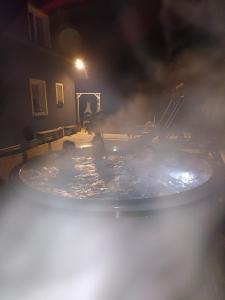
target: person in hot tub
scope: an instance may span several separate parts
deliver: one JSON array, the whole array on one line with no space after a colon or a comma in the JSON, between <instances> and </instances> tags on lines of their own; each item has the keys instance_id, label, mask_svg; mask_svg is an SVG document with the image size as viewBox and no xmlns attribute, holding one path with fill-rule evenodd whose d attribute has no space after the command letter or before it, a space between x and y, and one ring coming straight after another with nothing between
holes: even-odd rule
<instances>
[{"instance_id":1,"label":"person in hot tub","mask_svg":"<svg viewBox=\"0 0 225 300\"><path fill-rule=\"evenodd\" d=\"M65 140L63 143L62 147L62 151L64 155L73 156L76 150L76 147L75 142L69 140Z\"/></svg>"},{"instance_id":2,"label":"person in hot tub","mask_svg":"<svg viewBox=\"0 0 225 300\"><path fill-rule=\"evenodd\" d=\"M97 132L92 140L93 148L93 154L94 162L96 169L97 172L102 180L107 184L113 179L115 175L113 169L112 163L107 159L106 154L104 141L100 132Z\"/></svg>"},{"instance_id":3,"label":"person in hot tub","mask_svg":"<svg viewBox=\"0 0 225 300\"><path fill-rule=\"evenodd\" d=\"M93 155L94 159L99 160L100 160L104 157L106 153L105 152L105 147L104 142L102 136L100 132L96 132L94 138L92 139L93 151Z\"/></svg>"},{"instance_id":4,"label":"person in hot tub","mask_svg":"<svg viewBox=\"0 0 225 300\"><path fill-rule=\"evenodd\" d=\"M77 151L76 146L74 142L69 140L65 140L67 141L64 141L62 146L62 150L59 154L56 159L56 164L59 171L58 173L57 180L58 181L64 183L65 181L68 182L71 180L76 173L76 171L74 167L73 159L75 156Z\"/></svg>"}]
</instances>

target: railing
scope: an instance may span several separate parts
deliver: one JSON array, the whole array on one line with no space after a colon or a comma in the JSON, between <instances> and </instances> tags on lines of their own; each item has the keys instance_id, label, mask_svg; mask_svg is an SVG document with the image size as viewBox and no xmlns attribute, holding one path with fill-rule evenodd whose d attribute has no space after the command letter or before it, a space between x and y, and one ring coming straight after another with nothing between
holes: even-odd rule
<instances>
[{"instance_id":1,"label":"railing","mask_svg":"<svg viewBox=\"0 0 225 300\"><path fill-rule=\"evenodd\" d=\"M167 129L171 127L181 108L183 104L185 98L181 97L175 100L171 100L168 105L161 118L159 122L159 126L162 128Z\"/></svg>"},{"instance_id":2,"label":"railing","mask_svg":"<svg viewBox=\"0 0 225 300\"><path fill-rule=\"evenodd\" d=\"M48 148L50 152L51 148L51 143L62 138L64 136L66 136L74 134L80 131L80 127L75 125L71 125L73 126L60 127L55 129L43 131L40 131L35 133L35 137L34 139L30 141L26 141L20 144L11 146L4 148L0 149L0 157L5 157L13 155L22 154L23 160L27 160L27 150L31 149L40 145L47 144L48 144Z\"/></svg>"},{"instance_id":3,"label":"railing","mask_svg":"<svg viewBox=\"0 0 225 300\"><path fill-rule=\"evenodd\" d=\"M184 92L183 87L184 89L184 83L180 83L180 84L176 86L175 90L169 103L162 115L159 121L158 126L162 129L168 129L172 127L177 116L183 105L184 101Z\"/></svg>"}]
</instances>

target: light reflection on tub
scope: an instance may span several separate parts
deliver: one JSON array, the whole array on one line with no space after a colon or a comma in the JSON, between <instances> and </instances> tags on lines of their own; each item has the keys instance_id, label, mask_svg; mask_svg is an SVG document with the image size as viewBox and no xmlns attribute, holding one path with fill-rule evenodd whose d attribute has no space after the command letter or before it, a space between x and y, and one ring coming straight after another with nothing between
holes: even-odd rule
<instances>
[{"instance_id":1,"label":"light reflection on tub","mask_svg":"<svg viewBox=\"0 0 225 300\"><path fill-rule=\"evenodd\" d=\"M168 158L161 160L151 151L136 155L117 153L112 152L101 160L96 160L89 154L81 152L71 158L68 158L59 153L52 154L35 162L28 162L20 168L19 176L23 183L37 190L55 195L80 199L102 199L107 200L114 199L136 199L157 197L180 193L183 191L190 190L207 182L212 175L212 170L209 164L205 160L197 158L187 158L183 161L172 158Z\"/></svg>"}]
</instances>

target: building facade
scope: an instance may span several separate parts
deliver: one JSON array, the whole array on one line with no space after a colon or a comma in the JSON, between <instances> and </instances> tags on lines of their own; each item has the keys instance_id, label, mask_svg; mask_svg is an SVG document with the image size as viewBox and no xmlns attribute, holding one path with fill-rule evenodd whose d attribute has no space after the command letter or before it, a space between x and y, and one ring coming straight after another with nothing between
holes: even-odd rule
<instances>
[{"instance_id":1,"label":"building facade","mask_svg":"<svg viewBox=\"0 0 225 300\"><path fill-rule=\"evenodd\" d=\"M53 45L51 30L51 17L29 3L23 7L13 20L9 20L1 29L1 33L0 38L1 42L0 57L1 64L0 99L0 124L1 132L0 147L5 147L20 143L23 139L23 129L29 127L34 131L50 130L62 126L67 126L76 124L75 84L75 77L73 65L71 60L61 55Z\"/></svg>"}]
</instances>

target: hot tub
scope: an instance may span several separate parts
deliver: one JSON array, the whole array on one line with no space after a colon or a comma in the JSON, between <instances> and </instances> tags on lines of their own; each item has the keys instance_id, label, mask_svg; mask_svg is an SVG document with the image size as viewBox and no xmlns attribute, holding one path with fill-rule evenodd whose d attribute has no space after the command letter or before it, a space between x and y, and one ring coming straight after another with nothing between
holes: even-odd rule
<instances>
[{"instance_id":1,"label":"hot tub","mask_svg":"<svg viewBox=\"0 0 225 300\"><path fill-rule=\"evenodd\" d=\"M3 267L1 274L10 283L3 290L9 299L29 300L44 299L53 300L57 299L108 300L114 299L133 300L164 300L199 299L202 285L212 290L211 284L207 282L208 274L208 260L209 246L219 217L218 204L223 188L224 173L219 164L199 157L182 153L174 155L162 156L160 152L154 153L149 149L139 154L124 148L117 144L110 148L107 157L95 162L87 150L77 153L68 164L64 164L60 153L55 153L49 156L32 159L18 167L13 173L12 179L17 181L16 202L9 207L5 219L10 231L0 253L0 263ZM13 243L16 238L14 247L6 248ZM15 281L19 273L18 282ZM10 263L10 268L5 267Z\"/></svg>"},{"instance_id":2,"label":"hot tub","mask_svg":"<svg viewBox=\"0 0 225 300\"><path fill-rule=\"evenodd\" d=\"M53 153L47 156L34 158L19 166L13 172L12 178L24 187L23 191L32 192L32 198L41 199L41 202L46 205L67 207L71 209L80 210L117 212L142 212L174 207L192 203L220 193L223 179L223 170L220 164L202 158L197 155L192 155L182 152L175 152L167 154L164 152L159 154L155 151L149 148L138 153L129 152L126 147L126 153L119 143L108 146L107 156L102 157L102 159L96 159L92 157L91 149L83 148L75 152L73 156L68 158L60 153Z\"/></svg>"}]
</instances>

